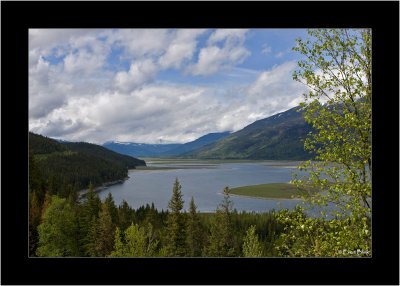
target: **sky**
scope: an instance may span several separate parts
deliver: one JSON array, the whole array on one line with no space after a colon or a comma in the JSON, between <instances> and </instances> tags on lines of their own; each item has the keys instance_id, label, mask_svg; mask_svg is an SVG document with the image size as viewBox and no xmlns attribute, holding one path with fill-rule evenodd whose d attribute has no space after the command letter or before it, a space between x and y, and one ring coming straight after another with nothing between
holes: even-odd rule
<instances>
[{"instance_id":1,"label":"sky","mask_svg":"<svg viewBox=\"0 0 400 286\"><path fill-rule=\"evenodd\" d=\"M100 144L110 141L149 143L185 143L212 132L237 131L251 123L296 106L302 101L306 87L291 78L301 56L292 50L296 37L305 38L308 31L301 29L101 29L29 29L29 130L49 137L71 141L83 141Z\"/></svg>"}]
</instances>

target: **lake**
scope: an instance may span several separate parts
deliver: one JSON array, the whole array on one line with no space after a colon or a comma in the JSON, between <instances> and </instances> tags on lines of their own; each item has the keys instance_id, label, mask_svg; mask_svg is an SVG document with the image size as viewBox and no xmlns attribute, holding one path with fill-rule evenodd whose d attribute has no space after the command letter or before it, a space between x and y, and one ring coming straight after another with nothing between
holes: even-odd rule
<instances>
[{"instance_id":1,"label":"lake","mask_svg":"<svg viewBox=\"0 0 400 286\"><path fill-rule=\"evenodd\" d=\"M176 161L168 160L146 160L149 169L130 170L128 174L129 178L124 183L111 186L99 193L102 200L111 192L117 205L126 200L132 207L136 208L153 202L156 208L166 210L170 199L175 178L179 180L182 186L182 191L186 211L189 207L189 201L193 196L199 212L214 212L218 205L223 200L223 189L227 186L231 188L236 187L256 184L289 182L292 178L292 173L297 171L296 166L299 162L275 161L235 161L231 162L221 161L183 160ZM298 200L277 200L259 199L231 196L233 207L239 211L249 211L262 212L274 209L288 208L292 209L302 202Z\"/></svg>"}]
</instances>

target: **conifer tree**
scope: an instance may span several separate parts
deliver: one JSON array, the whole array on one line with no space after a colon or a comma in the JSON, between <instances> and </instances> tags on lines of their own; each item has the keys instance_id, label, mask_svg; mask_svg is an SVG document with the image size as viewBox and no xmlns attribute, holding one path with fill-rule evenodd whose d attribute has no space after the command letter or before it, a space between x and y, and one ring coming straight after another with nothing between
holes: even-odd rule
<instances>
[{"instance_id":1,"label":"conifer tree","mask_svg":"<svg viewBox=\"0 0 400 286\"><path fill-rule=\"evenodd\" d=\"M38 239L38 235L37 228L38 226L41 222L41 208L36 192L32 191L29 198L30 199L29 214L29 250L30 256L34 256L37 247Z\"/></svg>"},{"instance_id":2,"label":"conifer tree","mask_svg":"<svg viewBox=\"0 0 400 286\"><path fill-rule=\"evenodd\" d=\"M173 193L168 205L170 211L167 218L166 235L166 247L168 256L185 256L187 251L186 238L186 224L185 215L182 211L184 205L183 196L181 192L181 186L177 177L173 187Z\"/></svg>"},{"instance_id":3,"label":"conifer tree","mask_svg":"<svg viewBox=\"0 0 400 286\"><path fill-rule=\"evenodd\" d=\"M194 198L192 197L189 205L189 209L187 225L187 238L188 252L189 256L194 257L200 256L201 255L202 243L202 239L203 233L201 228L200 219L196 209L197 209L196 204L195 206Z\"/></svg>"},{"instance_id":4,"label":"conifer tree","mask_svg":"<svg viewBox=\"0 0 400 286\"><path fill-rule=\"evenodd\" d=\"M79 226L79 238L80 248L83 250L84 254L89 256L95 254L93 249L95 241L96 234L97 220L99 215L99 211L101 206L101 201L98 195L94 191L93 185L90 185L89 190L86 196L86 199L83 203L79 208L79 220L78 218Z\"/></svg>"},{"instance_id":5,"label":"conifer tree","mask_svg":"<svg viewBox=\"0 0 400 286\"><path fill-rule=\"evenodd\" d=\"M107 198L106 198L104 203L107 205L109 212L110 213L113 224L118 225L118 208L117 208L112 195L111 193L108 193Z\"/></svg>"},{"instance_id":6,"label":"conifer tree","mask_svg":"<svg viewBox=\"0 0 400 286\"><path fill-rule=\"evenodd\" d=\"M114 239L115 225L113 224L111 215L108 208L108 205L104 203L101 208L97 225L96 241L95 239L96 245L95 247L96 251L96 255L103 257L111 253L113 249Z\"/></svg>"},{"instance_id":7,"label":"conifer tree","mask_svg":"<svg viewBox=\"0 0 400 286\"><path fill-rule=\"evenodd\" d=\"M133 222L132 215L132 210L128 204L124 199L118 209L118 224L121 230L123 231L129 227Z\"/></svg>"},{"instance_id":8,"label":"conifer tree","mask_svg":"<svg viewBox=\"0 0 400 286\"><path fill-rule=\"evenodd\" d=\"M206 248L204 252L205 256L218 257L226 257L235 256L235 251L234 247L233 234L232 220L231 216L233 203L230 200L229 193L229 189L227 186L224 190L224 198L222 203L218 207L210 227L210 231L209 244Z\"/></svg>"},{"instance_id":9,"label":"conifer tree","mask_svg":"<svg viewBox=\"0 0 400 286\"><path fill-rule=\"evenodd\" d=\"M260 242L256 233L256 229L255 224L248 229L246 233L246 237L244 238L243 247L243 255L246 257L261 257L263 256L263 252L262 245Z\"/></svg>"}]
</instances>

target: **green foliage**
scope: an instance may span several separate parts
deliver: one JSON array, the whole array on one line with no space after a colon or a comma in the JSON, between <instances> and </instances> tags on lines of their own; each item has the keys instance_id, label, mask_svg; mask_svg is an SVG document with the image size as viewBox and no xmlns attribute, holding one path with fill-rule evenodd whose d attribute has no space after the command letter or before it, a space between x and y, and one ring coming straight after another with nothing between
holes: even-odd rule
<instances>
[{"instance_id":1,"label":"green foliage","mask_svg":"<svg viewBox=\"0 0 400 286\"><path fill-rule=\"evenodd\" d=\"M41 222L42 211L41 206L41 205L36 194L36 192L32 191L30 192L29 201L29 252L30 256L35 256L35 254L38 242L38 233L37 228Z\"/></svg>"},{"instance_id":2,"label":"green foliage","mask_svg":"<svg viewBox=\"0 0 400 286\"><path fill-rule=\"evenodd\" d=\"M192 196L189 206L189 210L187 222L187 237L188 255L192 257L201 256L202 246L204 238L203 237L203 231L199 215L197 212L195 202Z\"/></svg>"},{"instance_id":3,"label":"green foliage","mask_svg":"<svg viewBox=\"0 0 400 286\"><path fill-rule=\"evenodd\" d=\"M118 224L118 218L119 220L118 213L118 209L115 204L114 200L111 193L108 193L107 197L104 202L104 204L106 204L110 214L112 221L113 224L116 225Z\"/></svg>"},{"instance_id":4,"label":"green foliage","mask_svg":"<svg viewBox=\"0 0 400 286\"><path fill-rule=\"evenodd\" d=\"M84 142L68 142L61 144L69 150L89 155L94 157L99 158L106 160L111 163L125 169L129 168L130 169L135 169L136 166L144 166L147 164L142 160L138 159L131 156L123 155L112 151L104 147L97 145Z\"/></svg>"},{"instance_id":5,"label":"green foliage","mask_svg":"<svg viewBox=\"0 0 400 286\"><path fill-rule=\"evenodd\" d=\"M89 256L96 257L104 257L110 254L113 249L114 245L114 236L115 226L112 222L111 216L109 212L107 204L103 203L101 206L101 210L99 214L99 218L92 217L91 227L89 231L88 236L87 252Z\"/></svg>"},{"instance_id":6,"label":"green foliage","mask_svg":"<svg viewBox=\"0 0 400 286\"><path fill-rule=\"evenodd\" d=\"M263 249L261 244L257 236L256 231L256 227L253 225L248 229L246 233L246 237L244 238L243 249L243 255L246 257L262 257L263 255Z\"/></svg>"},{"instance_id":7,"label":"green foliage","mask_svg":"<svg viewBox=\"0 0 400 286\"><path fill-rule=\"evenodd\" d=\"M263 119L259 120L232 134L215 142L181 156L191 158L216 159L247 159L288 160L299 160L310 159L314 155L304 150L304 140L308 133L312 131L312 127L305 121L301 112L297 112L300 107L296 107L282 113Z\"/></svg>"},{"instance_id":8,"label":"green foliage","mask_svg":"<svg viewBox=\"0 0 400 286\"><path fill-rule=\"evenodd\" d=\"M52 232L43 232L51 237L45 236L41 238L40 249L37 253L43 256L86 256L90 257L119 256L151 256L160 257L171 256L171 242L168 235L171 230L168 226L168 221L171 217L169 212L159 211L152 204L133 209L124 201L117 210L118 216L118 224L113 223L109 205L114 205L111 195L102 203L94 192L90 191L85 201L77 202L74 206L69 200L46 196L42 207L43 217L49 217L48 212L52 213L51 217L63 214L63 219L57 220L57 228L53 228ZM184 246L177 248L181 256L197 257L203 255L202 250L209 250L211 254L203 253L207 256L241 256L246 233L250 226L255 226L255 231L258 235L264 256L275 256L277 252L273 247L277 238L282 231L282 226L276 222L274 213L238 213L232 210L232 204L229 199L229 194L226 188L226 196L218 209L217 213L198 213L193 199L191 200L188 214L179 212L184 218L185 241L177 240ZM54 247L49 245L57 244L60 248L64 247L64 243L58 242L58 238L65 240L67 234L60 233L69 229L73 229L75 233L69 232L69 240L74 242L76 247L76 255L71 252L53 251ZM41 210L32 208L31 216L36 215L40 219L31 219L32 223L37 222L43 225L45 221L41 218ZM66 210L60 213L59 207L56 212L53 207L61 201ZM64 230L64 218L66 213L74 219L68 221ZM35 205L36 197L31 195L31 204ZM175 204L177 213L183 203ZM175 191L180 190L180 185L175 183ZM131 222L128 227L122 228L127 222ZM43 242L46 237L46 244ZM53 237L58 237L54 241ZM70 245L67 241L66 246ZM229 214L229 220L226 219Z\"/></svg>"},{"instance_id":9,"label":"green foliage","mask_svg":"<svg viewBox=\"0 0 400 286\"><path fill-rule=\"evenodd\" d=\"M124 242L121 238L121 232L119 228L116 229L115 234L115 247L110 256L113 257L138 257L155 256L157 252L156 252L158 241L153 239L154 237L151 225L144 227L140 227L136 224L133 224L125 230L124 235Z\"/></svg>"},{"instance_id":10,"label":"green foliage","mask_svg":"<svg viewBox=\"0 0 400 286\"><path fill-rule=\"evenodd\" d=\"M167 218L166 227L166 246L167 252L169 256L185 256L187 248L186 244L187 240L186 218L184 213L182 212L184 204L183 197L181 190L181 186L177 177L173 187L173 193L168 205L170 211Z\"/></svg>"},{"instance_id":11,"label":"green foliage","mask_svg":"<svg viewBox=\"0 0 400 286\"><path fill-rule=\"evenodd\" d=\"M204 255L212 257L226 257L235 256L234 242L233 238L232 215L232 203L229 196L229 189L227 186L224 190L224 198L222 203L218 207L210 227L210 231L209 242L208 246L204 250Z\"/></svg>"},{"instance_id":12,"label":"green foliage","mask_svg":"<svg viewBox=\"0 0 400 286\"><path fill-rule=\"evenodd\" d=\"M81 249L83 249L83 253L88 256L94 255L96 253L95 246L95 241L97 234L97 229L98 223L99 213L101 206L101 201L98 194L94 193L92 184L89 188L89 191L83 203L79 206L78 210L79 214L78 220L79 224L79 240Z\"/></svg>"},{"instance_id":13,"label":"green foliage","mask_svg":"<svg viewBox=\"0 0 400 286\"><path fill-rule=\"evenodd\" d=\"M329 220L306 218L297 211L292 213L280 214L280 220L288 225L281 238L282 246L277 247L281 253L296 256L358 256L357 251L371 255L371 227L370 223L371 213L372 172L371 135L372 104L371 53L371 30L337 30L318 29L308 31L311 38L305 41L299 39L294 50L300 52L306 58L298 63L299 69L294 73L293 78L307 85L311 90L305 95L305 100L302 104L305 120L315 128L315 132L311 133L305 142L305 148L317 154L316 161L308 161L299 167L308 174L300 178L295 178L294 183L301 188L306 185L325 191L312 195L307 201L312 206L326 207L329 203L335 207L331 210L324 210L321 214L327 217L329 213L334 219Z\"/></svg>"},{"instance_id":14,"label":"green foliage","mask_svg":"<svg viewBox=\"0 0 400 286\"><path fill-rule=\"evenodd\" d=\"M75 213L69 204L63 199L56 196L53 196L50 204L46 210L43 217L43 222L38 226L39 240L39 246L36 252L37 256L47 256L51 257L66 256L80 256L78 245L77 236L78 232Z\"/></svg>"},{"instance_id":15,"label":"green foliage","mask_svg":"<svg viewBox=\"0 0 400 286\"><path fill-rule=\"evenodd\" d=\"M298 188L298 187L293 184L285 183L268 183L270 184L251 185L234 188L230 190L231 194L246 196L254 197L269 198L288 198L286 199L296 198L300 197L302 193Z\"/></svg>"},{"instance_id":16,"label":"green foliage","mask_svg":"<svg viewBox=\"0 0 400 286\"><path fill-rule=\"evenodd\" d=\"M281 234L276 246L279 256L302 257L341 257L370 256L371 244L370 221L367 217L357 218L353 216L349 216L345 218L327 220L323 218L311 218L306 216L299 206L295 211L290 212L285 209L277 213L278 218L284 225L284 230Z\"/></svg>"},{"instance_id":17,"label":"green foliage","mask_svg":"<svg viewBox=\"0 0 400 286\"><path fill-rule=\"evenodd\" d=\"M133 216L134 218L134 214L132 210L128 204L124 199L118 209L118 220L121 230L124 230L128 228L134 221Z\"/></svg>"},{"instance_id":18,"label":"green foliage","mask_svg":"<svg viewBox=\"0 0 400 286\"><path fill-rule=\"evenodd\" d=\"M97 145L86 143L60 143L55 140L29 132L29 146L30 150L29 159L29 183L30 189L37 191L41 201L43 199L45 191L65 198L87 187L91 183L97 186L107 182L119 180L126 177L128 168L133 168L139 165L145 165L144 161L132 157L119 154Z\"/></svg>"}]
</instances>

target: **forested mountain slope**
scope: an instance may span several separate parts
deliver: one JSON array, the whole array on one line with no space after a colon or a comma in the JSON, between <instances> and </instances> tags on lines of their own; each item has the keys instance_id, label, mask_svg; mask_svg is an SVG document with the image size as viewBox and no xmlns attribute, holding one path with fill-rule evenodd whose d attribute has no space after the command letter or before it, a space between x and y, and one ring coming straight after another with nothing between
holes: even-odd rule
<instances>
[{"instance_id":1,"label":"forested mountain slope","mask_svg":"<svg viewBox=\"0 0 400 286\"><path fill-rule=\"evenodd\" d=\"M145 161L124 155L119 154L97 145L82 142L78 143L60 143L55 140L36 134L29 132L30 163L34 166L29 167L31 172L33 167L36 169L30 175L30 180L37 181L48 190L50 194L59 194L65 196L83 188L87 188L91 182L95 187L106 182L124 179L127 175L128 169L141 165L145 165Z\"/></svg>"},{"instance_id":2,"label":"forested mountain slope","mask_svg":"<svg viewBox=\"0 0 400 286\"><path fill-rule=\"evenodd\" d=\"M298 160L309 159L313 156L304 150L304 140L307 134L312 131L312 127L305 122L300 107L295 107L284 112L276 114L270 117L256 121L242 129L214 143L188 153L182 155L183 157L205 159L213 158L220 159L256 159L279 160Z\"/></svg>"}]
</instances>

